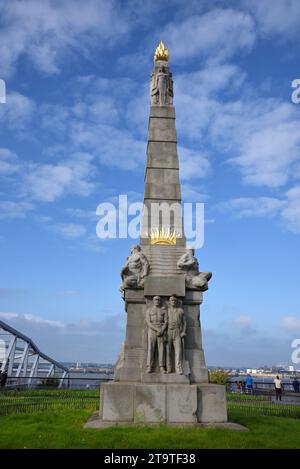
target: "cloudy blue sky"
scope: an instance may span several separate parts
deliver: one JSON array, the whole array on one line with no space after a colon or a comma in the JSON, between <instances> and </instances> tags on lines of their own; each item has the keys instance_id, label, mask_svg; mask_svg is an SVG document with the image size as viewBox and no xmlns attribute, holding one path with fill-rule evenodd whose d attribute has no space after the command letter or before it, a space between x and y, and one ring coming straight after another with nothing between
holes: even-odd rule
<instances>
[{"instance_id":1,"label":"cloudy blue sky","mask_svg":"<svg viewBox=\"0 0 300 469\"><path fill-rule=\"evenodd\" d=\"M115 362L124 335L125 315L119 291L119 271L129 251L132 240L101 240L96 237L96 207L100 202L116 200L119 194L128 194L130 200L142 200L149 106L148 89L154 49L162 37L169 49L174 81L181 178L184 200L204 202L206 218L204 247L197 251L201 269L214 272L201 312L206 359L209 365L256 366L275 363L290 363L292 339L300 337L299 263L300 239L300 106L291 102L291 82L300 77L300 0L188 1L122 0L0 1L0 78L6 81L7 102L0 107L0 318L33 338L44 352L59 360Z\"/></svg>"}]
</instances>

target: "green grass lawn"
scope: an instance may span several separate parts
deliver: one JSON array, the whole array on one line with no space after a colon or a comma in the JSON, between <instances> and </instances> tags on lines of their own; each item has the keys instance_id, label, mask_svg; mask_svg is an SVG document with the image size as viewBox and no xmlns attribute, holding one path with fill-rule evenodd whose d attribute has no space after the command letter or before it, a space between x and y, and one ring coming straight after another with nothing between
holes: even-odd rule
<instances>
[{"instance_id":1,"label":"green grass lawn","mask_svg":"<svg viewBox=\"0 0 300 469\"><path fill-rule=\"evenodd\" d=\"M136 448L167 448L171 449L190 448L300 448L300 406L271 403L265 399L228 395L228 404L229 420L245 425L250 431L245 433L231 430L181 427L169 427L162 425L158 427L122 427L106 429L83 429L84 424L99 405L99 391L88 390L84 391L45 389L44 390L8 391L0 393L0 448L103 448L107 449Z\"/></svg>"},{"instance_id":2,"label":"green grass lawn","mask_svg":"<svg viewBox=\"0 0 300 469\"><path fill-rule=\"evenodd\" d=\"M230 419L249 427L250 432L239 432L231 430L192 428L183 427L179 428L163 426L157 427L122 427L98 430L92 429L82 429L91 414L91 410L80 409L77 410L48 411L24 414L10 415L0 417L0 448L103 448L108 449L135 448L167 448L171 449L190 448L300 448L300 420L284 417L262 416L245 416L242 411L231 412Z\"/></svg>"}]
</instances>

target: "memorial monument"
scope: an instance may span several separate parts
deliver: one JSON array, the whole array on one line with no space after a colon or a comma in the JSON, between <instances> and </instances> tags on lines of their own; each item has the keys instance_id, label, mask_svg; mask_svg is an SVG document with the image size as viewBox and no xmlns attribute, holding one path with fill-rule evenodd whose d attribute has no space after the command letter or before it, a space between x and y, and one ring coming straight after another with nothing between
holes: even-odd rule
<instances>
[{"instance_id":1,"label":"memorial monument","mask_svg":"<svg viewBox=\"0 0 300 469\"><path fill-rule=\"evenodd\" d=\"M150 110L144 196L144 210L140 244L133 247L121 272L122 283L120 287L124 300L127 316L126 337L115 371L114 381L101 385L99 420L105 425L142 423L193 424L227 422L225 387L208 383L208 375L202 345L200 315L200 305L212 274L208 272L200 272L198 262L194 256L194 250L187 247L181 213L181 194L175 123L175 110L173 106L173 81L168 62L168 50L161 41L155 52L150 88ZM160 204L170 211L169 219L151 209ZM175 215L171 209L175 207L180 212Z\"/></svg>"}]
</instances>

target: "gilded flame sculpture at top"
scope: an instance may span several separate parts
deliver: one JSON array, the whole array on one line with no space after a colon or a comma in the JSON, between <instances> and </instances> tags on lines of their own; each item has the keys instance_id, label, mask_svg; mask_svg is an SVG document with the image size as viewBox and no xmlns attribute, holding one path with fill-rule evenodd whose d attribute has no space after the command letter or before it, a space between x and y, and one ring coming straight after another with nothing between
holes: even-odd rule
<instances>
[{"instance_id":1,"label":"gilded flame sculpture at top","mask_svg":"<svg viewBox=\"0 0 300 469\"><path fill-rule=\"evenodd\" d=\"M168 61L169 55L168 49L162 41L160 41L160 43L156 49L155 52L154 56L154 60L155 62L160 60L167 61Z\"/></svg>"}]
</instances>

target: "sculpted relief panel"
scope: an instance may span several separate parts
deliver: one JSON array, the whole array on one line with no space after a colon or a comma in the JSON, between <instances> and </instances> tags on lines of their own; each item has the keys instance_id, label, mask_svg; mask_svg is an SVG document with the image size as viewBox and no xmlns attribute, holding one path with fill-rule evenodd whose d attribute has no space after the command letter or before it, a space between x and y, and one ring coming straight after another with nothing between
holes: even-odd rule
<instances>
[{"instance_id":1,"label":"sculpted relief panel","mask_svg":"<svg viewBox=\"0 0 300 469\"><path fill-rule=\"evenodd\" d=\"M173 296L170 297L167 307L163 306L160 296L153 296L153 304L146 312L147 340L147 372L150 373L154 371L157 363L161 373L170 373L175 372L179 374L183 374L184 349L184 339L186 335L186 319L182 308L177 297Z\"/></svg>"}]
</instances>

